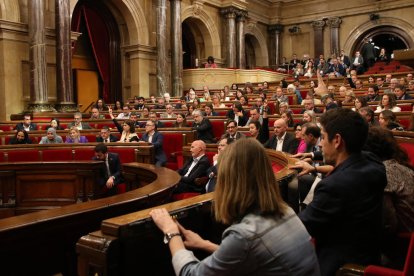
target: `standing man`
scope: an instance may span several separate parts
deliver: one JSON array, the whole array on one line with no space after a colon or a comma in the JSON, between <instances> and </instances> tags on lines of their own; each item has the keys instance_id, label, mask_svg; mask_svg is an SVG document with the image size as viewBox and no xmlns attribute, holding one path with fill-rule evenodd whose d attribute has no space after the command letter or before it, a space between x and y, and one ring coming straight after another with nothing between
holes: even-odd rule
<instances>
[{"instance_id":1,"label":"standing man","mask_svg":"<svg viewBox=\"0 0 414 276\"><path fill-rule=\"evenodd\" d=\"M104 161L104 165L100 173L98 181L99 190L97 193L98 198L100 198L115 195L117 192L116 185L123 182L121 171L121 165L120 160L118 154L114 153L109 153L106 144L100 143L94 148L95 156L91 159L99 161Z\"/></svg>"},{"instance_id":2,"label":"standing man","mask_svg":"<svg viewBox=\"0 0 414 276\"><path fill-rule=\"evenodd\" d=\"M205 154L206 147L205 143L201 140L195 140L191 145L190 151L191 151L192 158L185 163L183 167L177 171L181 176L180 182L174 191L175 194L181 193L192 192L196 192L203 193L206 188L195 183L196 178L207 176L206 174L207 170L210 166L210 163L207 156Z\"/></svg>"},{"instance_id":3,"label":"standing man","mask_svg":"<svg viewBox=\"0 0 414 276\"><path fill-rule=\"evenodd\" d=\"M145 132L142 137L139 143L145 142L149 143L154 146L155 156L155 164L157 167L161 167L165 165L167 161L167 158L163 150L163 135L157 131L157 128L155 124L152 120L148 120L146 123L145 128Z\"/></svg>"},{"instance_id":4,"label":"standing man","mask_svg":"<svg viewBox=\"0 0 414 276\"><path fill-rule=\"evenodd\" d=\"M341 265L348 263L369 264L378 262L380 257L380 240L382 225L382 205L383 191L386 185L386 175L384 165L372 155L362 152L368 133L368 124L359 114L349 109L332 109L325 113L321 118L322 129L320 146L321 146L325 163L334 167L331 173L320 182L315 189L313 201L298 215L311 235L316 239L316 248L322 275L334 275Z\"/></svg>"},{"instance_id":5,"label":"standing man","mask_svg":"<svg viewBox=\"0 0 414 276\"><path fill-rule=\"evenodd\" d=\"M37 129L37 128L36 124L32 123L32 118L30 114L26 113L23 117L24 117L23 122L16 124L15 129L15 130L19 130L32 131Z\"/></svg>"},{"instance_id":6,"label":"standing man","mask_svg":"<svg viewBox=\"0 0 414 276\"><path fill-rule=\"evenodd\" d=\"M287 153L294 154L297 150L299 141L292 134L287 132L288 127L285 120L283 119L279 119L274 122L274 134L264 145L265 148L273 149L277 151L282 151Z\"/></svg>"},{"instance_id":7,"label":"standing man","mask_svg":"<svg viewBox=\"0 0 414 276\"><path fill-rule=\"evenodd\" d=\"M366 71L375 64L375 52L374 45L371 44L368 38L365 38L365 42L361 50L361 54L363 58L364 62L365 71Z\"/></svg>"}]
</instances>

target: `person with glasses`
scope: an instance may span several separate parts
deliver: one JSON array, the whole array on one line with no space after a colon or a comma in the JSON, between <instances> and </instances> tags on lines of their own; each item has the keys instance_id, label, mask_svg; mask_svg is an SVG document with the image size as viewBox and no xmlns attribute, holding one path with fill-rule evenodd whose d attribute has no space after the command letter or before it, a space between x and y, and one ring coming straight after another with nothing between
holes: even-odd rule
<instances>
[{"instance_id":1,"label":"person with glasses","mask_svg":"<svg viewBox=\"0 0 414 276\"><path fill-rule=\"evenodd\" d=\"M69 129L74 126L78 128L78 130L91 129L93 128L87 123L82 122L82 113L78 112L74 114L74 122L73 122L68 125L68 129Z\"/></svg>"},{"instance_id":2,"label":"person with glasses","mask_svg":"<svg viewBox=\"0 0 414 276\"><path fill-rule=\"evenodd\" d=\"M302 127L302 123L296 123L294 127L295 133L295 137L299 142L296 152L297 153L305 153L307 149L307 145L304 139L303 140Z\"/></svg>"},{"instance_id":3,"label":"person with glasses","mask_svg":"<svg viewBox=\"0 0 414 276\"><path fill-rule=\"evenodd\" d=\"M106 143L117 142L118 140L118 138L112 134L111 133L110 128L107 126L103 126L100 132L100 136L96 138L96 142L102 143Z\"/></svg>"},{"instance_id":4,"label":"person with glasses","mask_svg":"<svg viewBox=\"0 0 414 276\"><path fill-rule=\"evenodd\" d=\"M164 137L161 133L157 131L157 128L155 124L152 120L148 120L146 123L145 128L145 132L142 137L140 143L146 142L151 144L154 148L155 156L155 165L158 167L166 166L165 165L167 161L167 158L163 150L163 141Z\"/></svg>"},{"instance_id":5,"label":"person with glasses","mask_svg":"<svg viewBox=\"0 0 414 276\"><path fill-rule=\"evenodd\" d=\"M173 108L172 104L168 103L166 106L166 112L161 113L160 116L162 118L175 118L178 116L173 112Z\"/></svg>"},{"instance_id":6,"label":"person with glasses","mask_svg":"<svg viewBox=\"0 0 414 276\"><path fill-rule=\"evenodd\" d=\"M226 133L222 136L222 140L224 138L235 140L238 140L242 138L246 138L246 137L243 133L239 132L238 131L238 125L236 121L232 120L228 120L226 123Z\"/></svg>"}]
</instances>

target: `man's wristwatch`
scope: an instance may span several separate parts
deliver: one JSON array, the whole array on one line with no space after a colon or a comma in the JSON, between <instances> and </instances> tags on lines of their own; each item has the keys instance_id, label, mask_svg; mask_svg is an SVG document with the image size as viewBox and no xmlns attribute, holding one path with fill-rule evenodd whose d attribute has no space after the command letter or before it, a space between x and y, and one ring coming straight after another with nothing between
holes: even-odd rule
<instances>
[{"instance_id":1,"label":"man's wristwatch","mask_svg":"<svg viewBox=\"0 0 414 276\"><path fill-rule=\"evenodd\" d=\"M178 233L166 233L164 236L164 243L167 244L168 244L173 237L177 236L181 236L181 234L177 232Z\"/></svg>"}]
</instances>

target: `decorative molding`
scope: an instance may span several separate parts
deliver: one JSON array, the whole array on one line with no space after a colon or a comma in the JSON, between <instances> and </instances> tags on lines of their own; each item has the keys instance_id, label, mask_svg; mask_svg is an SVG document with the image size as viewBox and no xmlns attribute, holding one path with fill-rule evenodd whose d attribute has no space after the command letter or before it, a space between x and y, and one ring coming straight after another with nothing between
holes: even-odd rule
<instances>
[{"instance_id":1,"label":"decorative molding","mask_svg":"<svg viewBox=\"0 0 414 276\"><path fill-rule=\"evenodd\" d=\"M276 24L272 25L269 25L268 27L268 31L270 32L274 32L279 33L283 32L284 26L281 24Z\"/></svg>"},{"instance_id":2,"label":"decorative molding","mask_svg":"<svg viewBox=\"0 0 414 276\"><path fill-rule=\"evenodd\" d=\"M257 22L256 20L248 19L247 22L245 29L246 27L246 31L244 32L249 33L253 32L253 31L256 27L257 26Z\"/></svg>"},{"instance_id":3,"label":"decorative molding","mask_svg":"<svg viewBox=\"0 0 414 276\"><path fill-rule=\"evenodd\" d=\"M205 1L198 0L194 0L192 3L192 14L194 17L198 17L203 10L204 8L204 3Z\"/></svg>"}]
</instances>

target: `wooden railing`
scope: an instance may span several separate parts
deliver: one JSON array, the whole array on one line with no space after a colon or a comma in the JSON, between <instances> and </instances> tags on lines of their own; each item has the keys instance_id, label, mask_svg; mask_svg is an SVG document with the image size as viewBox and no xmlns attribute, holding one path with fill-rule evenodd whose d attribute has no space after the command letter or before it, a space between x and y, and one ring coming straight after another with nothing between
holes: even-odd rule
<instances>
[{"instance_id":1,"label":"wooden railing","mask_svg":"<svg viewBox=\"0 0 414 276\"><path fill-rule=\"evenodd\" d=\"M101 199L23 215L0 220L0 249L1 275L50 275L60 273L64 275L76 275L76 261L75 244L80 237L99 228L102 220L143 209L162 204L168 201L172 189L180 179L179 175L175 172L165 168L158 168L148 164L132 163L122 165L127 178L136 180L141 187L126 193L107 198Z\"/></svg>"}]
</instances>

